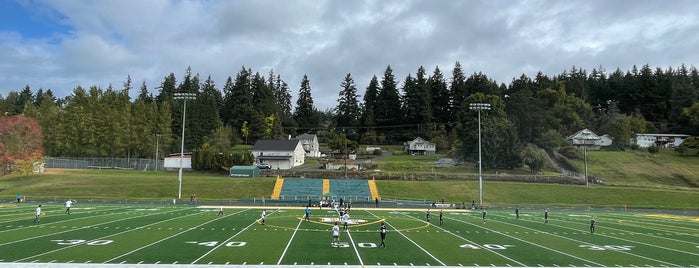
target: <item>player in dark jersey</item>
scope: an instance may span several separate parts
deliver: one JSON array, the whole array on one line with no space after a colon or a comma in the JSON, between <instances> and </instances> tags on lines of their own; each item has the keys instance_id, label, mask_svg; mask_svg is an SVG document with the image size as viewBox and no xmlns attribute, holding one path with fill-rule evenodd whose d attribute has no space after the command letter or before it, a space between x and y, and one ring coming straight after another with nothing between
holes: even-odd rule
<instances>
[{"instance_id":1,"label":"player in dark jersey","mask_svg":"<svg viewBox=\"0 0 699 268\"><path fill-rule=\"evenodd\" d=\"M427 221L429 224L430 220L430 210L429 207L427 211L426 212L426 216L425 214L426 219L426 223Z\"/></svg>"},{"instance_id":2,"label":"player in dark jersey","mask_svg":"<svg viewBox=\"0 0 699 268\"><path fill-rule=\"evenodd\" d=\"M594 216L592 216L592 218L590 222L590 233L593 234L594 234L595 230L596 220Z\"/></svg>"},{"instance_id":3,"label":"player in dark jersey","mask_svg":"<svg viewBox=\"0 0 699 268\"><path fill-rule=\"evenodd\" d=\"M517 219L519 219L519 207L517 206L515 210L516 218Z\"/></svg>"},{"instance_id":4,"label":"player in dark jersey","mask_svg":"<svg viewBox=\"0 0 699 268\"><path fill-rule=\"evenodd\" d=\"M545 223L548 223L549 219L549 214L547 208L544 213L544 217Z\"/></svg>"},{"instance_id":5,"label":"player in dark jersey","mask_svg":"<svg viewBox=\"0 0 699 268\"><path fill-rule=\"evenodd\" d=\"M483 208L482 215L483 223L487 222L486 221L487 215L487 211L484 209Z\"/></svg>"},{"instance_id":6,"label":"player in dark jersey","mask_svg":"<svg viewBox=\"0 0 699 268\"><path fill-rule=\"evenodd\" d=\"M385 248L385 240L387 231L383 222L381 223L380 232L381 241L380 246L384 248Z\"/></svg>"}]
</instances>

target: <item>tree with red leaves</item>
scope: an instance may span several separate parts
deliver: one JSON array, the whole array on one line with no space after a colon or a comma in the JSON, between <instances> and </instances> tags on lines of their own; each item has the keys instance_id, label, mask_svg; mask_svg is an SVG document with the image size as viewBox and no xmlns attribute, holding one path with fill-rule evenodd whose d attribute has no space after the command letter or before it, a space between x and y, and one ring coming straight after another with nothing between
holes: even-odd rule
<instances>
[{"instance_id":1,"label":"tree with red leaves","mask_svg":"<svg viewBox=\"0 0 699 268\"><path fill-rule=\"evenodd\" d=\"M16 116L0 116L0 165L3 169L3 174L10 166L18 166L19 170L30 171L34 162L43 156L43 148L42 144L43 138L41 128L37 120L33 118L18 115Z\"/></svg>"}]
</instances>

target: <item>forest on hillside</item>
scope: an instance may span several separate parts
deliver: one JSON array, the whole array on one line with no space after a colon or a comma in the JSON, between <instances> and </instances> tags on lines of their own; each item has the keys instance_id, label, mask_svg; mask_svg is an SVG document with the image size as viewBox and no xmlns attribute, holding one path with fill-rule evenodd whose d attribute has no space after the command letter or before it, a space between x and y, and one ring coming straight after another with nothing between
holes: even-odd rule
<instances>
[{"instance_id":1,"label":"forest on hillside","mask_svg":"<svg viewBox=\"0 0 699 268\"><path fill-rule=\"evenodd\" d=\"M588 128L599 135L608 134L614 138L612 149L628 149L630 138L637 133L667 133L699 135L699 72L695 67L653 68L647 65L624 71L617 69L610 73L600 67L589 71L574 67L552 77L539 72L535 77L519 76L506 84L497 82L480 72L466 74L458 61L447 75L438 67L430 72L421 67L401 80L395 77L389 65L382 74L372 76L368 85L356 85L351 74L338 78L337 103L332 109L320 110L315 106L309 78L305 75L297 90L297 100L292 101L291 87L273 70L265 74L244 67L233 77L229 76L223 86L215 85L210 75L205 79L188 68L179 82L173 73L165 76L155 95L143 83L137 90L129 75L120 88L76 87L69 96L58 98L50 90L25 88L0 97L0 109L4 116L19 114L37 119L43 133L43 151L46 156L153 158L157 146L161 155L180 151L182 120L186 119L184 151L207 150L220 153L229 153L235 144L251 144L260 139L283 139L305 133L317 134L320 140L341 151L347 147L356 148L357 144L400 144L419 136L436 143L438 152L466 160L477 159L478 111L469 109L470 103L489 103L490 109L481 111L481 125L483 141L483 163L485 168L509 169L521 166L534 148L552 149L566 146L565 138L583 128ZM129 95L134 89L139 93L133 100ZM183 104L187 111L183 119Z\"/></svg>"}]
</instances>

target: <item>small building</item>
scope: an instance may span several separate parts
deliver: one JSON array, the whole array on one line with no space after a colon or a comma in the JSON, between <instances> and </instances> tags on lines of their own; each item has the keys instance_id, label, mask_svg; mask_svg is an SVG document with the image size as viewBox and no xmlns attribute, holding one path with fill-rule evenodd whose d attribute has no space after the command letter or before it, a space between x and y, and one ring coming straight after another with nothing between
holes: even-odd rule
<instances>
[{"instance_id":1,"label":"small building","mask_svg":"<svg viewBox=\"0 0 699 268\"><path fill-rule=\"evenodd\" d=\"M348 170L360 170L361 168L361 164L355 159L346 158L344 159L336 159L333 161L329 162L325 164L325 169L332 170L342 170L346 168Z\"/></svg>"},{"instance_id":2,"label":"small building","mask_svg":"<svg viewBox=\"0 0 699 268\"><path fill-rule=\"evenodd\" d=\"M232 177L242 177L249 178L260 177L260 170L257 166L253 165L249 166L234 166L230 168L229 176Z\"/></svg>"},{"instance_id":3,"label":"small building","mask_svg":"<svg viewBox=\"0 0 699 268\"><path fill-rule=\"evenodd\" d=\"M311 157L320 157L321 153L320 151L320 147L317 136L318 135L306 133L296 137L295 139L300 141L303 148L306 154L306 156Z\"/></svg>"},{"instance_id":4,"label":"small building","mask_svg":"<svg viewBox=\"0 0 699 268\"><path fill-rule=\"evenodd\" d=\"M598 150L603 147L611 145L613 141L612 137L608 135L599 136L593 132L588 129L584 129L579 131L574 134L567 137L566 139L571 145L580 149L584 148L588 150Z\"/></svg>"},{"instance_id":5,"label":"small building","mask_svg":"<svg viewBox=\"0 0 699 268\"><path fill-rule=\"evenodd\" d=\"M256 163L265 163L270 164L271 169L290 169L296 166L302 165L305 161L305 152L300 141L295 139L289 140L258 140L253 146L251 151L255 159Z\"/></svg>"},{"instance_id":6,"label":"small building","mask_svg":"<svg viewBox=\"0 0 699 268\"><path fill-rule=\"evenodd\" d=\"M434 155L436 152L436 144L427 141L420 137L417 137L416 139L404 143L404 152L414 155Z\"/></svg>"},{"instance_id":7,"label":"small building","mask_svg":"<svg viewBox=\"0 0 699 268\"><path fill-rule=\"evenodd\" d=\"M639 146L639 148L646 148L655 146L665 148L670 148L678 146L686 139L691 136L683 134L636 134L634 139L632 137L631 143Z\"/></svg>"},{"instance_id":8,"label":"small building","mask_svg":"<svg viewBox=\"0 0 699 268\"><path fill-rule=\"evenodd\" d=\"M441 158L437 161L435 162L435 166L438 167L451 167L456 165L456 161L455 161L451 158Z\"/></svg>"},{"instance_id":9,"label":"small building","mask_svg":"<svg viewBox=\"0 0 699 268\"><path fill-rule=\"evenodd\" d=\"M191 171L192 169L191 153L185 153L181 158L179 153L174 153L176 154L171 154L164 158L164 163L163 168L167 171L175 171L179 170L181 164L184 171Z\"/></svg>"}]
</instances>

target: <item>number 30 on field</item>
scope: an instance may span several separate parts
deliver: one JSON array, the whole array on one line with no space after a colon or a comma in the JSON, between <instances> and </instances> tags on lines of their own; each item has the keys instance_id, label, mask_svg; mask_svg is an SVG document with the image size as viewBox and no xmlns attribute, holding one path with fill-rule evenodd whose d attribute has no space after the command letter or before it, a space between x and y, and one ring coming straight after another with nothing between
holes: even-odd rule
<instances>
[{"instance_id":1,"label":"number 30 on field","mask_svg":"<svg viewBox=\"0 0 699 268\"><path fill-rule=\"evenodd\" d=\"M464 244L460 245L460 248L475 249L482 249L482 248L494 250L503 250L513 246L514 245L509 245L489 244L485 244L481 246L479 246L472 244Z\"/></svg>"}]
</instances>

